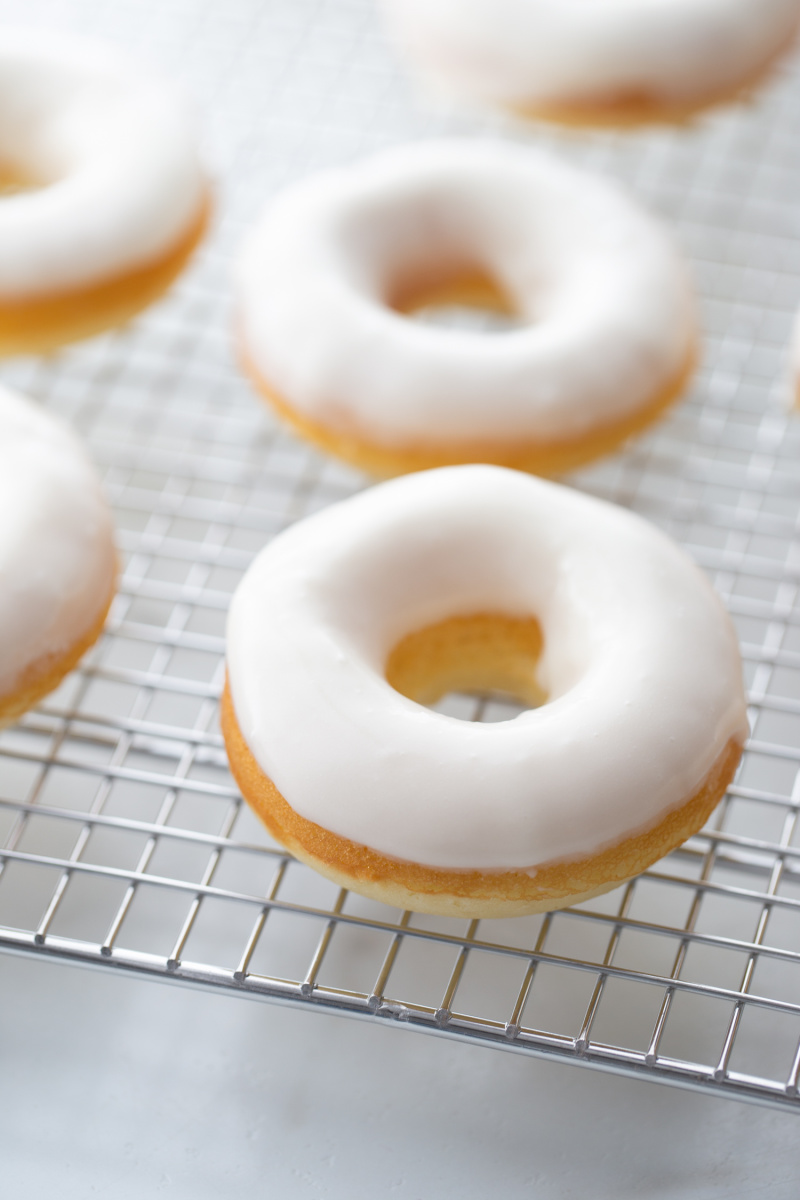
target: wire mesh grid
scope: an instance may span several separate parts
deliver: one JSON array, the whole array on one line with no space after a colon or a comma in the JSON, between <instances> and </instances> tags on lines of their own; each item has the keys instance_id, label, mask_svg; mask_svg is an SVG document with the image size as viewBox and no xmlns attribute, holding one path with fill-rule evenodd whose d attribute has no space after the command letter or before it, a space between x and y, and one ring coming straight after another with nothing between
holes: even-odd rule
<instances>
[{"instance_id":1,"label":"wire mesh grid","mask_svg":"<svg viewBox=\"0 0 800 1200\"><path fill-rule=\"evenodd\" d=\"M713 115L692 128L585 136L521 128L498 118L469 116L413 91L368 4L341 0L159 4L143 19L142 5L76 0L69 10L35 0L28 19L113 37L174 74L194 93L218 180L218 225L198 261L167 300L125 330L46 360L6 364L2 375L72 422L87 438L114 506L124 573L104 639L46 704L0 735L0 947L358 1016L777 1105L800 1108L800 537L800 420L789 412L785 360L793 310L800 297L800 143L795 116L800 78L789 63L753 105ZM440 133L479 134L550 144L566 155L624 181L673 224L694 266L705 339L703 362L692 394L658 429L571 483L640 512L678 539L713 578L740 629L749 688L754 735L735 784L702 834L624 888L570 911L506 921L460 922L397 912L339 890L281 852L242 803L229 774L217 722L228 599L255 552L285 525L364 486L364 480L292 439L254 400L235 366L228 271L245 224L282 182L383 145ZM500 720L509 712L491 702L454 698L453 715Z\"/></svg>"}]
</instances>

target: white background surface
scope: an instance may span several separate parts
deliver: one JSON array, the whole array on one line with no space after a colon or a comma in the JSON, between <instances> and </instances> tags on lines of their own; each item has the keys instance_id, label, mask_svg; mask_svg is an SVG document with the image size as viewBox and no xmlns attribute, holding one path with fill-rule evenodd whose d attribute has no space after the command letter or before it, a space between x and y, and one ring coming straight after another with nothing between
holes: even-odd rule
<instances>
[{"instance_id":1,"label":"white background surface","mask_svg":"<svg viewBox=\"0 0 800 1200\"><path fill-rule=\"evenodd\" d=\"M800 1186L797 1119L783 1113L316 1013L301 1012L42 962L3 957L0 961L0 1191L4 1196L77 1200L96 1195L132 1200L158 1195L197 1200L248 1195L284 1198L435 1200L534 1197L538 1200L621 1200L646 1197L656 1200L796 1200Z\"/></svg>"}]
</instances>

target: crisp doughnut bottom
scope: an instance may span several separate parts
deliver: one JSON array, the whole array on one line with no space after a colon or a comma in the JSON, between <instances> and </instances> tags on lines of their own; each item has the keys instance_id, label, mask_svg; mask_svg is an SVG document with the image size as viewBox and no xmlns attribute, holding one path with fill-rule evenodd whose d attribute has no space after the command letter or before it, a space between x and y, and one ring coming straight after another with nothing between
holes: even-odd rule
<instances>
[{"instance_id":1,"label":"crisp doughnut bottom","mask_svg":"<svg viewBox=\"0 0 800 1200\"><path fill-rule=\"evenodd\" d=\"M585 858L547 863L524 870L454 870L394 859L333 833L296 813L253 757L238 724L227 680L221 702L221 725L231 768L243 795L276 840L288 848L294 856L340 886L401 909L466 918L511 917L566 907L609 891L644 870L702 828L732 780L743 749L739 742L731 738L696 792L649 828L636 831L616 844ZM535 667L542 642L537 621L488 614L449 619L404 638L388 657L386 679L410 698L431 701L452 687L505 686L532 703L541 702L544 694L535 679Z\"/></svg>"},{"instance_id":2,"label":"crisp doughnut bottom","mask_svg":"<svg viewBox=\"0 0 800 1200\"><path fill-rule=\"evenodd\" d=\"M178 241L157 260L104 281L89 286L18 300L0 298L0 355L32 354L51 351L64 344L82 339L123 324L163 294L182 270L206 231L211 213L211 198L207 195L198 213Z\"/></svg>"},{"instance_id":3,"label":"crisp doughnut bottom","mask_svg":"<svg viewBox=\"0 0 800 1200\"><path fill-rule=\"evenodd\" d=\"M377 478L385 478L450 465L484 463L507 467L543 477L559 476L614 451L632 436L639 433L659 418L684 392L695 368L697 353L694 345L676 376L629 416L611 421L581 437L549 442L522 438L513 441L394 446L382 445L357 436L330 429L300 413L260 374L251 357L242 345L240 356L244 370L260 395L297 434L327 452Z\"/></svg>"},{"instance_id":4,"label":"crisp doughnut bottom","mask_svg":"<svg viewBox=\"0 0 800 1200\"><path fill-rule=\"evenodd\" d=\"M754 93L771 74L776 64L788 51L797 35L797 27L783 44L763 61L738 85L709 94L703 98L683 103L668 102L644 90L629 90L562 102L507 105L508 110L525 120L540 120L573 127L634 127L644 125L686 125L706 112L730 104L752 102Z\"/></svg>"},{"instance_id":5,"label":"crisp doughnut bottom","mask_svg":"<svg viewBox=\"0 0 800 1200\"><path fill-rule=\"evenodd\" d=\"M116 576L108 595L96 619L87 631L63 653L47 655L31 664L23 674L14 692L0 697L0 727L13 723L18 717L38 703L41 698L57 688L64 678L77 664L86 652L98 639L103 630L111 603L116 593Z\"/></svg>"}]
</instances>

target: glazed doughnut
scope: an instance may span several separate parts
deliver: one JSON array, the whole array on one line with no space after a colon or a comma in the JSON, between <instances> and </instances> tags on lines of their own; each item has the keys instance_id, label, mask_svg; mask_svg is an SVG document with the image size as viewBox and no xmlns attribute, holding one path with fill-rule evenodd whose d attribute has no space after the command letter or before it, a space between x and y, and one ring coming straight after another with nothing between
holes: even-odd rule
<instances>
[{"instance_id":1,"label":"glazed doughnut","mask_svg":"<svg viewBox=\"0 0 800 1200\"><path fill-rule=\"evenodd\" d=\"M793 407L800 412L800 312L795 316L790 347L790 359L791 385Z\"/></svg>"},{"instance_id":2,"label":"glazed doughnut","mask_svg":"<svg viewBox=\"0 0 800 1200\"><path fill-rule=\"evenodd\" d=\"M116 562L110 513L93 468L81 444L65 426L18 395L0 387L0 726L13 720L56 687L100 635L115 588Z\"/></svg>"},{"instance_id":3,"label":"glazed doughnut","mask_svg":"<svg viewBox=\"0 0 800 1200\"><path fill-rule=\"evenodd\" d=\"M562 907L612 889L701 828L732 778L747 730L740 658L731 622L705 577L669 539L631 513L546 481L491 466L462 466L426 472L385 483L309 518L280 535L257 557L234 595L229 617L223 731L233 771L245 797L281 844L336 883L402 908L470 917L507 916ZM540 706L500 723L472 724L421 707L453 689L502 689Z\"/></svg>"},{"instance_id":4,"label":"glazed doughnut","mask_svg":"<svg viewBox=\"0 0 800 1200\"><path fill-rule=\"evenodd\" d=\"M685 270L663 228L610 184L532 150L478 142L442 141L394 149L358 166L321 174L291 188L272 205L246 244L239 269L242 358L258 389L296 430L327 450L378 476L461 462L490 462L548 475L562 472L609 451L658 416L683 388L693 364L695 340L692 302ZM520 316L521 327L495 333L436 328L403 315L424 302L486 287Z\"/></svg>"},{"instance_id":5,"label":"glazed doughnut","mask_svg":"<svg viewBox=\"0 0 800 1200\"><path fill-rule=\"evenodd\" d=\"M635 123L645 121L679 121L710 105L735 98L756 84L794 39L800 20L800 0L591 0L561 0L556 4L543 0L384 0L388 18L401 45L426 73L464 95L492 102L526 115L575 123Z\"/></svg>"},{"instance_id":6,"label":"glazed doughnut","mask_svg":"<svg viewBox=\"0 0 800 1200\"><path fill-rule=\"evenodd\" d=\"M0 172L6 193L0 203L0 354L40 352L122 323L161 294L181 270L205 229L209 207L209 190L184 115L172 90L134 70L103 46L66 37L4 32L0 45Z\"/></svg>"}]
</instances>

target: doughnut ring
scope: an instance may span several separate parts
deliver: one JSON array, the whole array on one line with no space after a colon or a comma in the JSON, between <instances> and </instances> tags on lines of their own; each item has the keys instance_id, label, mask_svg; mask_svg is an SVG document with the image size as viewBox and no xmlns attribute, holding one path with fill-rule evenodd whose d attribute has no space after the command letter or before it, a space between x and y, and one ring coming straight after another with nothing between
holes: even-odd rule
<instances>
[{"instance_id":1,"label":"doughnut ring","mask_svg":"<svg viewBox=\"0 0 800 1200\"><path fill-rule=\"evenodd\" d=\"M37 353L121 324L158 297L179 273L204 232L209 212L209 189L181 109L170 89L133 70L102 44L39 34L4 34L0 50L0 183L6 193L0 205L0 354Z\"/></svg>"},{"instance_id":2,"label":"doughnut ring","mask_svg":"<svg viewBox=\"0 0 800 1200\"><path fill-rule=\"evenodd\" d=\"M22 397L0 387L0 726L11 722L57 686L99 636L115 589L116 563L111 516L93 468L81 444L65 426Z\"/></svg>"},{"instance_id":3,"label":"doughnut ring","mask_svg":"<svg viewBox=\"0 0 800 1200\"><path fill-rule=\"evenodd\" d=\"M234 595L229 617L223 731L232 768L244 796L280 843L337 884L401 908L468 917L509 916L564 907L611 889L674 848L704 824L733 776L747 731L740 657L731 621L704 576L672 541L630 512L539 479L490 466L464 466L430 471L385 483L308 518L280 535L256 558ZM499 688L538 706L506 722L466 723L423 707L449 690Z\"/></svg>"},{"instance_id":4,"label":"doughnut ring","mask_svg":"<svg viewBox=\"0 0 800 1200\"><path fill-rule=\"evenodd\" d=\"M649 0L645 4L628 0L560 0L557 5L544 0L383 0L387 16L401 46L426 74L461 94L512 109L520 114L576 124L632 124L649 121L682 121L711 105L736 98L754 87L792 43L800 23L799 0Z\"/></svg>"},{"instance_id":5,"label":"doughnut ring","mask_svg":"<svg viewBox=\"0 0 800 1200\"><path fill-rule=\"evenodd\" d=\"M268 211L244 248L239 270L242 358L258 390L295 429L325 449L378 476L464 462L489 462L547 475L559 474L608 451L654 420L685 386L695 355L693 304L683 265L662 227L609 184L533 151L486 143L432 142L386 152L361 165L324 174L290 188ZM521 317L522 327L499 333L434 328L403 315L420 304L476 289L487 289Z\"/></svg>"}]
</instances>

